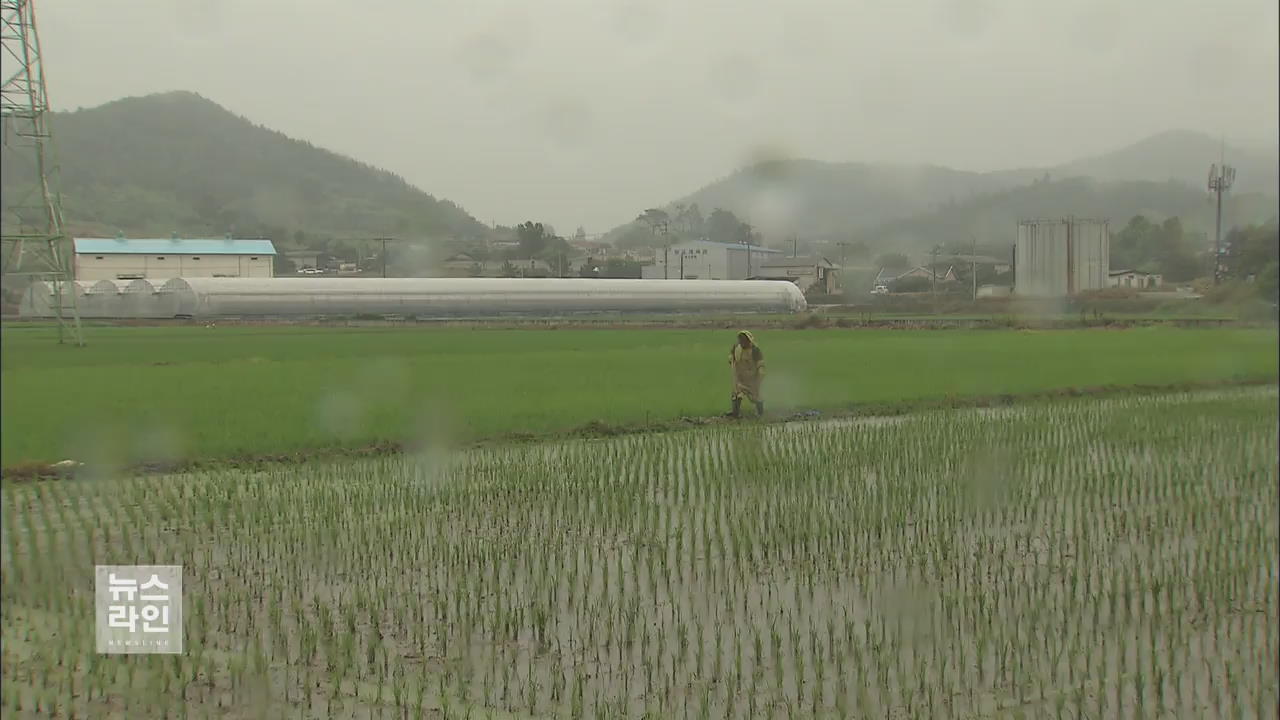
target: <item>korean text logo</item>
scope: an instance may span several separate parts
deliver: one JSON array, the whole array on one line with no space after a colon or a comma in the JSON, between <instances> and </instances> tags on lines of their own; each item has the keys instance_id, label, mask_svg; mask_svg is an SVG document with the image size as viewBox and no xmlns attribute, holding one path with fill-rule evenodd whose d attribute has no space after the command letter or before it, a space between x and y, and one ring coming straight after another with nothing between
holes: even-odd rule
<instances>
[{"instance_id":1,"label":"korean text logo","mask_svg":"<svg viewBox=\"0 0 1280 720\"><path fill-rule=\"evenodd\" d=\"M95 570L96 643L98 653L119 654L181 654L183 650L182 611L182 565L96 565Z\"/></svg>"}]
</instances>

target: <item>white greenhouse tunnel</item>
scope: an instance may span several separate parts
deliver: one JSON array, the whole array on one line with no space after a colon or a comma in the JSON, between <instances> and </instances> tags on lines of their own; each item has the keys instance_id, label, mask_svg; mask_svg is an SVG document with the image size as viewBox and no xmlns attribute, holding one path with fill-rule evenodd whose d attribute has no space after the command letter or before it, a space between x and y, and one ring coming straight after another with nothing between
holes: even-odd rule
<instances>
[{"instance_id":1,"label":"white greenhouse tunnel","mask_svg":"<svg viewBox=\"0 0 1280 720\"><path fill-rule=\"evenodd\" d=\"M19 307L19 317L53 317L56 313L57 300L55 300L54 283L45 281L31 282L23 294ZM62 282L62 289L63 297L61 301L64 307L69 306L72 300L70 294L74 293L77 308L84 306L87 292L95 283L87 281Z\"/></svg>"},{"instance_id":2,"label":"white greenhouse tunnel","mask_svg":"<svg viewBox=\"0 0 1280 720\"><path fill-rule=\"evenodd\" d=\"M89 318L343 317L366 315L428 318L477 317L517 314L540 316L602 312L680 313L685 312L796 312L807 309L803 294L791 281L589 279L421 278L176 278L165 281L152 280L76 282L81 316ZM19 310L23 316L46 317L52 314L52 284L32 283Z\"/></svg>"}]
</instances>

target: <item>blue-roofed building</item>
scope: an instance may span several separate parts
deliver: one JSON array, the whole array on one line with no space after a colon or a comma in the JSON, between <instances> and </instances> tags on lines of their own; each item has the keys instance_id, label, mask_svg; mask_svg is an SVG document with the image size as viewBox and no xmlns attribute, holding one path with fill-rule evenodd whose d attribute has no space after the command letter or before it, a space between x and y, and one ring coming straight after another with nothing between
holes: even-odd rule
<instances>
[{"instance_id":1,"label":"blue-roofed building","mask_svg":"<svg viewBox=\"0 0 1280 720\"><path fill-rule=\"evenodd\" d=\"M265 239L207 238L126 238L119 236L115 238L74 238L74 271L76 280L104 280L167 279L177 277L273 277L276 251L272 242Z\"/></svg>"}]
</instances>

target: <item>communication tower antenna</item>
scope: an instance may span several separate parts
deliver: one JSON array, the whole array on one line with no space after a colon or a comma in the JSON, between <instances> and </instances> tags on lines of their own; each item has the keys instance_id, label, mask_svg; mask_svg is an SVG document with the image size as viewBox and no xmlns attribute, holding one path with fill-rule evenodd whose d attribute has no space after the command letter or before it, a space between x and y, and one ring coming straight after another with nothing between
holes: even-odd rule
<instances>
[{"instance_id":1,"label":"communication tower antenna","mask_svg":"<svg viewBox=\"0 0 1280 720\"><path fill-rule=\"evenodd\" d=\"M1213 271L1213 279L1215 284L1220 283L1222 272L1221 264L1222 200L1223 194L1232 186L1235 176L1235 169L1225 164L1225 144L1221 151L1223 158L1221 164L1211 164L1207 186L1209 191L1214 193L1216 197L1216 226Z\"/></svg>"},{"instance_id":2,"label":"communication tower antenna","mask_svg":"<svg viewBox=\"0 0 1280 720\"><path fill-rule=\"evenodd\" d=\"M0 220L0 238L4 246L4 276L27 276L32 282L47 281L53 290L50 301L57 325L59 343L84 344L70 262L70 243L64 231L48 117L50 113L41 52L32 0L0 0L0 76L4 77L0 93L0 120L3 124L3 216Z\"/></svg>"}]
</instances>

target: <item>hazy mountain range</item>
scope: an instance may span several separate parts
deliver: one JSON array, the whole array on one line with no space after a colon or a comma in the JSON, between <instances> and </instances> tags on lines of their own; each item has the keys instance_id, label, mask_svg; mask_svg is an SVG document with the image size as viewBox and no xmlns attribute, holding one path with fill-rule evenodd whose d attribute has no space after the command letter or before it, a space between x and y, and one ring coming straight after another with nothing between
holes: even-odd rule
<instances>
[{"instance_id":1,"label":"hazy mountain range","mask_svg":"<svg viewBox=\"0 0 1280 720\"><path fill-rule=\"evenodd\" d=\"M1224 152L1219 142L1205 134L1177 129L1156 135L1113 152L1057 166L979 173L932 166L903 166L821 162L807 159L770 160L744 168L675 201L671 205L696 203L704 213L716 208L727 209L776 241L794 234L813 240L941 241L947 238L924 237L945 230L952 234L1012 234L1018 218L1066 215L1105 217L1120 223L1139 213L1189 216L1192 226L1206 218L1208 169ZM1274 215L1280 176L1276 151L1257 151L1226 147L1225 158L1238 170L1226 222L1256 222Z\"/></svg>"},{"instance_id":2,"label":"hazy mountain range","mask_svg":"<svg viewBox=\"0 0 1280 720\"><path fill-rule=\"evenodd\" d=\"M483 239L493 232L457 205L413 187L398 176L261 127L196 94L179 92L119 100L94 108L56 114L53 120L67 228L76 234L213 235L267 236L291 245L313 236ZM775 241L797 235L811 241L862 239L872 245L912 248L978 234L983 242L1010 238L1020 217L1061 215L1100 216L1121 224L1134 214L1179 215L1192 230L1212 222L1212 206L1204 186L1209 164L1218 161L1221 143L1208 135L1183 130L1161 133L1114 152L1053 167L977 173L932 166L915 167L778 158L740 169L672 203L697 203L705 215L716 208L728 209ZM1227 224L1262 221L1275 214L1278 179L1276 151L1226 147L1226 160L1238 170L1228 205ZM4 162L2 181L7 191L30 179L20 163Z\"/></svg>"}]
</instances>

